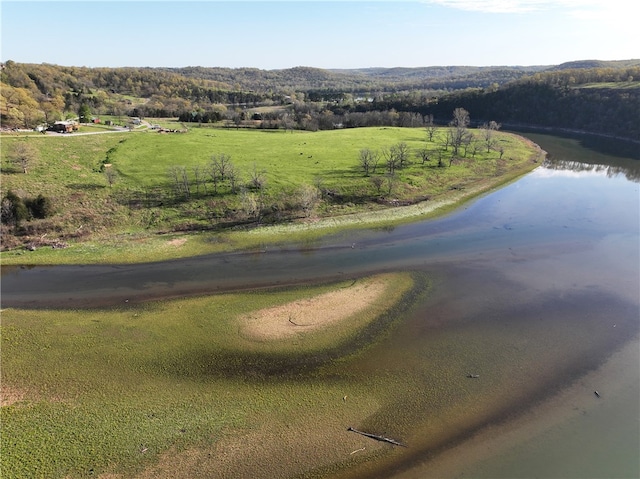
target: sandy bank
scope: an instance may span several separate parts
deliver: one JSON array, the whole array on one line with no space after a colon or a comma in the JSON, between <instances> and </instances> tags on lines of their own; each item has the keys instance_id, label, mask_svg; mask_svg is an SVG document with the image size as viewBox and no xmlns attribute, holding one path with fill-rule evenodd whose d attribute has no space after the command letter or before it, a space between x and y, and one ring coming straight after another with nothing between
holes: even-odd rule
<instances>
[{"instance_id":1,"label":"sandy bank","mask_svg":"<svg viewBox=\"0 0 640 479\"><path fill-rule=\"evenodd\" d=\"M384 293L390 284L382 278L374 278L355 282L350 286L306 299L296 301L282 305L253 312L241 318L241 334L246 337L257 340L272 340L283 339L321 329L348 318L364 310L374 301Z\"/></svg>"}]
</instances>

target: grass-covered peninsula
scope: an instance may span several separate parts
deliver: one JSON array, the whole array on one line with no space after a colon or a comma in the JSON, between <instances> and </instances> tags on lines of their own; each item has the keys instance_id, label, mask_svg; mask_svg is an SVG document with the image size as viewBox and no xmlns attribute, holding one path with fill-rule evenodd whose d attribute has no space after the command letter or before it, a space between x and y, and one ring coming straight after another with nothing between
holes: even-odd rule
<instances>
[{"instance_id":1,"label":"grass-covered peninsula","mask_svg":"<svg viewBox=\"0 0 640 479\"><path fill-rule=\"evenodd\" d=\"M205 128L185 128L170 120L146 129L90 135L4 135L2 139L3 264L103 263L153 261L237 249L249 249L286 240L310 240L339 229L390 224L431 215L510 180L536 167L544 156L537 146L519 136L495 130L465 129L465 140L456 142L454 128L397 128L379 127L309 132L305 131ZM11 201L23 203L22 215L11 211Z\"/></svg>"}]
</instances>

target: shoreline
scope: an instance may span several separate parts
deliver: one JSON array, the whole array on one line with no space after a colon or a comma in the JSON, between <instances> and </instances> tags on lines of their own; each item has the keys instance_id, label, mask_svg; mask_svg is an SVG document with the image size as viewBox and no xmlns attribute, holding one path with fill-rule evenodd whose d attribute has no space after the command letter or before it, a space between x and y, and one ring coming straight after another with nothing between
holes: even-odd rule
<instances>
[{"instance_id":1,"label":"shoreline","mask_svg":"<svg viewBox=\"0 0 640 479\"><path fill-rule=\"evenodd\" d=\"M542 164L531 159L531 167L522 168L500 177L481 179L465 188L452 190L433 198L408 205L386 207L382 209L264 226L257 228L227 231L212 233L208 231L166 234L150 232L141 235L131 234L129 238L122 238L123 234L113 234L90 241L76 243L61 249L39 248L33 252L20 249L0 252L0 259L5 266L105 265L112 264L136 264L160 262L191 258L210 254L251 252L264 249L265 245L279 246L293 241L297 243L316 240L326 235L368 228L395 226L409 222L441 218L483 196L512 183L539 168ZM547 155L539 146L535 145L537 151Z\"/></svg>"},{"instance_id":2,"label":"shoreline","mask_svg":"<svg viewBox=\"0 0 640 479\"><path fill-rule=\"evenodd\" d=\"M393 475L393 479L417 479L436 478L441 479L471 477L493 477L482 473L483 469L495 469L512 455L517 458L523 455L521 449L532 441L543 441L557 432L567 428L582 416L594 413L609 399L618 398L629 385L640 382L638 367L640 356L640 338L636 337L612 353L599 368L578 378L565 388L528 410L516 416L486 427L462 442L437 454L421 464ZM600 398L594 394L595 390L599 390Z\"/></svg>"}]
</instances>

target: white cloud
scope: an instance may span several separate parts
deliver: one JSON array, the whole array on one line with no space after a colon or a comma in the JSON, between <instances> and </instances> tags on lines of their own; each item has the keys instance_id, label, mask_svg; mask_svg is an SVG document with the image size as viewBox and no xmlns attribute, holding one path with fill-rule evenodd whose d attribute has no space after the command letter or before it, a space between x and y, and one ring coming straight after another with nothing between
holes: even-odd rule
<instances>
[{"instance_id":1,"label":"white cloud","mask_svg":"<svg viewBox=\"0 0 640 479\"><path fill-rule=\"evenodd\" d=\"M435 4L462 10L490 13L526 13L550 10L578 11L583 12L593 12L604 8L608 10L617 4L632 4L634 0L421 0L425 3Z\"/></svg>"},{"instance_id":2,"label":"white cloud","mask_svg":"<svg viewBox=\"0 0 640 479\"><path fill-rule=\"evenodd\" d=\"M525 13L540 10L545 3L548 3L543 0L486 0L482 1L472 0L426 0L426 3L436 4L447 7L455 8L461 10L491 13Z\"/></svg>"}]
</instances>

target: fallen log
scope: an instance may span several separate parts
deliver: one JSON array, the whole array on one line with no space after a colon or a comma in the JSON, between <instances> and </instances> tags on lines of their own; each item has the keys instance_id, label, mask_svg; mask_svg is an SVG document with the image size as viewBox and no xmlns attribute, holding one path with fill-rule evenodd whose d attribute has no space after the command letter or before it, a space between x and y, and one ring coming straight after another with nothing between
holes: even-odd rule
<instances>
[{"instance_id":1,"label":"fallen log","mask_svg":"<svg viewBox=\"0 0 640 479\"><path fill-rule=\"evenodd\" d=\"M352 427L348 427L348 431L354 432L361 435L380 441L403 447L408 447L408 446L393 439L382 436L364 432L356 429Z\"/></svg>"}]
</instances>

